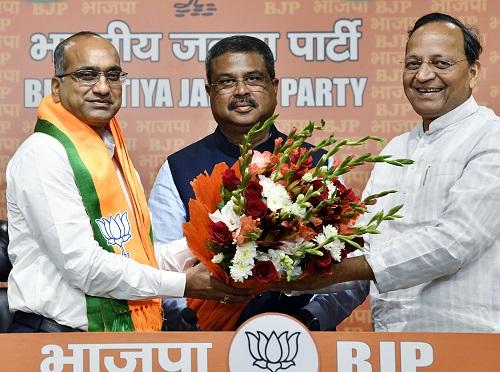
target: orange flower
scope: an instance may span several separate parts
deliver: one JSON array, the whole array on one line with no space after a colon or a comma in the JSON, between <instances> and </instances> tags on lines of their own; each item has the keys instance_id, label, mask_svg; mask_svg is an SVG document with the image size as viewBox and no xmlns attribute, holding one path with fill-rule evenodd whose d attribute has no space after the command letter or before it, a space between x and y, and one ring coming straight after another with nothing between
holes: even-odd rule
<instances>
[{"instance_id":1,"label":"orange flower","mask_svg":"<svg viewBox=\"0 0 500 372\"><path fill-rule=\"evenodd\" d=\"M299 225L299 236L303 238L305 241L309 241L313 239L317 234L314 230L306 225L302 222Z\"/></svg>"},{"instance_id":2,"label":"orange flower","mask_svg":"<svg viewBox=\"0 0 500 372\"><path fill-rule=\"evenodd\" d=\"M248 234L253 233L259 233L262 231L259 227L258 228L259 220L255 220L248 216L242 216L240 220L241 224L241 226L238 234L236 238L236 243L239 245L245 244Z\"/></svg>"},{"instance_id":3,"label":"orange flower","mask_svg":"<svg viewBox=\"0 0 500 372\"><path fill-rule=\"evenodd\" d=\"M356 229L353 227L348 223L343 223L343 222L339 224L339 226L338 230L341 235L351 235L355 233Z\"/></svg>"},{"instance_id":4,"label":"orange flower","mask_svg":"<svg viewBox=\"0 0 500 372\"><path fill-rule=\"evenodd\" d=\"M311 223L312 222L315 226L318 226L322 224L323 222L324 221L320 218L315 216L311 216L309 219Z\"/></svg>"},{"instance_id":5,"label":"orange flower","mask_svg":"<svg viewBox=\"0 0 500 372\"><path fill-rule=\"evenodd\" d=\"M289 164L285 163L281 164L281 165L279 170L282 175L285 176L289 173L290 169L289 168Z\"/></svg>"},{"instance_id":6,"label":"orange flower","mask_svg":"<svg viewBox=\"0 0 500 372\"><path fill-rule=\"evenodd\" d=\"M260 152L256 150L254 150L252 156L251 162L248 168L248 170L251 175L262 174L266 169L271 162L272 156L272 154L268 151Z\"/></svg>"}]
</instances>

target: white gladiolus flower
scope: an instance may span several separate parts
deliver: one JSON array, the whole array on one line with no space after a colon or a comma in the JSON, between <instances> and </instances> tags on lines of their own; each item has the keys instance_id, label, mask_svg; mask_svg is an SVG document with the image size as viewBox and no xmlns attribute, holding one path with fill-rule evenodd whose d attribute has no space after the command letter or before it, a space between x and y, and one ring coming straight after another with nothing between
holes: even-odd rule
<instances>
[{"instance_id":1,"label":"white gladiolus flower","mask_svg":"<svg viewBox=\"0 0 500 372\"><path fill-rule=\"evenodd\" d=\"M324 245L325 249L331 254L332 258L338 262L342 261L341 260L341 252L345 247L345 243L344 243L337 239L336 239ZM323 232L319 234L313 239L318 245L324 243L326 240L336 236L338 233L337 229L331 225L323 226Z\"/></svg>"},{"instance_id":2,"label":"white gladiolus flower","mask_svg":"<svg viewBox=\"0 0 500 372\"><path fill-rule=\"evenodd\" d=\"M293 268L290 273L290 279L293 280L298 278L303 274L303 270L301 266L300 265L300 261L296 261L298 262L293 266Z\"/></svg>"},{"instance_id":3,"label":"white gladiolus flower","mask_svg":"<svg viewBox=\"0 0 500 372\"><path fill-rule=\"evenodd\" d=\"M269 258L273 263L277 271L280 272L282 269L281 263L281 259L282 255L285 255L285 253L279 250L269 249L268 252L268 256Z\"/></svg>"},{"instance_id":4,"label":"white gladiolus flower","mask_svg":"<svg viewBox=\"0 0 500 372\"><path fill-rule=\"evenodd\" d=\"M332 225L328 224L329 225L323 226L323 234L327 237L325 238L329 238L337 235L338 233L337 229Z\"/></svg>"},{"instance_id":5,"label":"white gladiolus flower","mask_svg":"<svg viewBox=\"0 0 500 372\"><path fill-rule=\"evenodd\" d=\"M323 243L326 239L326 236L322 233L317 234L314 238L313 241L317 243L318 245Z\"/></svg>"},{"instance_id":6,"label":"white gladiolus flower","mask_svg":"<svg viewBox=\"0 0 500 372\"><path fill-rule=\"evenodd\" d=\"M291 214L300 218L303 218L306 214L307 210L303 207L296 203L293 203L290 208L290 212Z\"/></svg>"},{"instance_id":7,"label":"white gladiolus flower","mask_svg":"<svg viewBox=\"0 0 500 372\"><path fill-rule=\"evenodd\" d=\"M303 175L301 179L305 182L309 182L308 183L312 182L315 178L316 177L313 177L312 173L308 172Z\"/></svg>"},{"instance_id":8,"label":"white gladiolus flower","mask_svg":"<svg viewBox=\"0 0 500 372\"><path fill-rule=\"evenodd\" d=\"M318 234L313 240L318 244L322 243L326 240L337 235L338 233L337 229L333 226L329 224L330 225L323 226L323 232Z\"/></svg>"},{"instance_id":9,"label":"white gladiolus flower","mask_svg":"<svg viewBox=\"0 0 500 372\"><path fill-rule=\"evenodd\" d=\"M338 262L341 262L341 253L342 251L345 247L345 243L337 239L336 239L331 242L326 245L325 244L325 249L329 252L333 259Z\"/></svg>"},{"instance_id":10,"label":"white gladiolus flower","mask_svg":"<svg viewBox=\"0 0 500 372\"><path fill-rule=\"evenodd\" d=\"M219 253L213 256L211 261L216 264L218 264L222 262L224 258L224 254L223 253Z\"/></svg>"},{"instance_id":11,"label":"white gladiolus flower","mask_svg":"<svg viewBox=\"0 0 500 372\"><path fill-rule=\"evenodd\" d=\"M240 216L237 215L234 210L234 203L231 199L221 210L217 210L209 215L210 219L215 223L221 221L226 224L230 231L234 231L240 228Z\"/></svg>"},{"instance_id":12,"label":"white gladiolus flower","mask_svg":"<svg viewBox=\"0 0 500 372\"><path fill-rule=\"evenodd\" d=\"M328 191L328 198L332 198L333 195L337 189L335 185L334 185L332 181L328 180L326 183Z\"/></svg>"},{"instance_id":13,"label":"white gladiolus flower","mask_svg":"<svg viewBox=\"0 0 500 372\"><path fill-rule=\"evenodd\" d=\"M285 248L283 251L287 253L292 254L296 252L304 242L304 239L300 238L297 242L291 241L283 241Z\"/></svg>"},{"instance_id":14,"label":"white gladiolus flower","mask_svg":"<svg viewBox=\"0 0 500 372\"><path fill-rule=\"evenodd\" d=\"M328 167L325 165L324 165L320 167L319 170L319 174L322 174L323 175L327 173L328 171Z\"/></svg>"},{"instance_id":15,"label":"white gladiolus flower","mask_svg":"<svg viewBox=\"0 0 500 372\"><path fill-rule=\"evenodd\" d=\"M261 261L266 261L270 260L268 253L259 251L257 251L255 258L256 260Z\"/></svg>"}]
</instances>

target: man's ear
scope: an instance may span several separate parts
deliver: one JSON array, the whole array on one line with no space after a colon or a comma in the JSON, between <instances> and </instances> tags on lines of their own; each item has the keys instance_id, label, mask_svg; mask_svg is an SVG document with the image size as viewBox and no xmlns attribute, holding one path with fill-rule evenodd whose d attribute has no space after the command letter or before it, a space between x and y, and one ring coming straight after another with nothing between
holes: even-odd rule
<instances>
[{"instance_id":1,"label":"man's ear","mask_svg":"<svg viewBox=\"0 0 500 372\"><path fill-rule=\"evenodd\" d=\"M54 102L59 103L60 101L60 93L59 95L61 82L60 78L58 78L54 76L51 80L51 89L52 95Z\"/></svg>"},{"instance_id":2,"label":"man's ear","mask_svg":"<svg viewBox=\"0 0 500 372\"><path fill-rule=\"evenodd\" d=\"M469 82L470 89L473 90L476 86L479 80L481 68L481 65L478 59L474 63L469 66L470 81Z\"/></svg>"},{"instance_id":3,"label":"man's ear","mask_svg":"<svg viewBox=\"0 0 500 372\"><path fill-rule=\"evenodd\" d=\"M210 97L211 91L211 85L207 83L206 85L205 83L205 88L207 95L209 95Z\"/></svg>"},{"instance_id":4,"label":"man's ear","mask_svg":"<svg viewBox=\"0 0 500 372\"><path fill-rule=\"evenodd\" d=\"M278 78L274 78L272 81L274 88L276 96L278 92L279 80Z\"/></svg>"}]
</instances>

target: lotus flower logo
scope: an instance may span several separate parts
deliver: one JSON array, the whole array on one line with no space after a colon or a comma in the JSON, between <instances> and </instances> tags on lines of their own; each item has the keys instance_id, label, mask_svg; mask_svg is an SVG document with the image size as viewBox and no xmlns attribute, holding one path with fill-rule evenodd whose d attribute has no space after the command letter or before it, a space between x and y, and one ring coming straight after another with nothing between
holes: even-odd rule
<instances>
[{"instance_id":1,"label":"lotus flower logo","mask_svg":"<svg viewBox=\"0 0 500 372\"><path fill-rule=\"evenodd\" d=\"M247 337L250 354L254 360L253 365L257 366L262 369L274 372L287 369L292 366L296 366L294 360L297 355L298 349L298 338L301 332L295 332L288 336L289 331L285 331L278 336L276 332L272 331L269 337L260 331L257 331L257 335L249 331L245 332Z\"/></svg>"},{"instance_id":2,"label":"lotus flower logo","mask_svg":"<svg viewBox=\"0 0 500 372\"><path fill-rule=\"evenodd\" d=\"M104 217L95 220L103 236L107 241L108 245L113 246L118 246L121 251L121 255L126 257L130 257L130 253L125 250L124 245L127 242L132 238L131 233L131 228L127 212L125 211L114 216L110 215L108 219Z\"/></svg>"}]
</instances>

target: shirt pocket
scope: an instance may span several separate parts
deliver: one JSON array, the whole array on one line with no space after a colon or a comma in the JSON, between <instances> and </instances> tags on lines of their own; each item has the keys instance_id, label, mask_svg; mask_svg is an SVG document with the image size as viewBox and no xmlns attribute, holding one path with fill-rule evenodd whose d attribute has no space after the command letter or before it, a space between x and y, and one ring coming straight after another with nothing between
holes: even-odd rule
<instances>
[{"instance_id":1,"label":"shirt pocket","mask_svg":"<svg viewBox=\"0 0 500 372\"><path fill-rule=\"evenodd\" d=\"M431 164L421 170L420 183L416 197L418 198L417 202L419 213L422 219L427 221L432 220L440 216L451 201L449 200L450 191L462 175L464 169L463 164L451 161Z\"/></svg>"}]
</instances>

